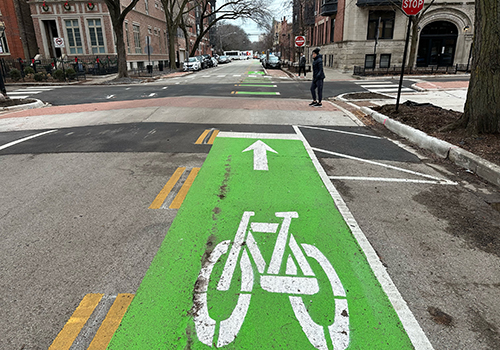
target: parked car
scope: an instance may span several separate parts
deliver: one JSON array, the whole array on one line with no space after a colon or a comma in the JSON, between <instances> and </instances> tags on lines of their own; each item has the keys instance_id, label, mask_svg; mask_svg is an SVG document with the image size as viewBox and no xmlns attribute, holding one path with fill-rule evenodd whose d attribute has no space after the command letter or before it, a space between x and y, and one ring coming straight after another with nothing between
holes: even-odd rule
<instances>
[{"instance_id":1,"label":"parked car","mask_svg":"<svg viewBox=\"0 0 500 350\"><path fill-rule=\"evenodd\" d=\"M281 63L278 57L274 56L269 56L269 59L265 61L265 68L273 68L280 69L281 67Z\"/></svg>"},{"instance_id":2,"label":"parked car","mask_svg":"<svg viewBox=\"0 0 500 350\"><path fill-rule=\"evenodd\" d=\"M210 68L214 66L213 64L212 57L210 55L206 54L201 56L203 59L205 63L205 68Z\"/></svg>"},{"instance_id":3,"label":"parked car","mask_svg":"<svg viewBox=\"0 0 500 350\"><path fill-rule=\"evenodd\" d=\"M228 56L220 56L219 55L218 60L220 64L229 63L230 61L230 60Z\"/></svg>"},{"instance_id":4,"label":"parked car","mask_svg":"<svg viewBox=\"0 0 500 350\"><path fill-rule=\"evenodd\" d=\"M211 59L213 63L213 67L217 67L218 66L218 62L216 58L214 57L211 58Z\"/></svg>"},{"instance_id":5,"label":"parked car","mask_svg":"<svg viewBox=\"0 0 500 350\"><path fill-rule=\"evenodd\" d=\"M197 71L202 69L202 61L197 57L191 57L185 62L183 67L184 71L188 71L190 70Z\"/></svg>"}]
</instances>

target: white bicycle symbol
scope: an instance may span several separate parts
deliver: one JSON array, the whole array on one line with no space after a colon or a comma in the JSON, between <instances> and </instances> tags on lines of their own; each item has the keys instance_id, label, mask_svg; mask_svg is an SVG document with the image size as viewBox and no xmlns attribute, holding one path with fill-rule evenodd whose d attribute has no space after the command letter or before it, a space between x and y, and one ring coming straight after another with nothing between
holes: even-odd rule
<instances>
[{"instance_id":1,"label":"white bicycle symbol","mask_svg":"<svg viewBox=\"0 0 500 350\"><path fill-rule=\"evenodd\" d=\"M238 259L241 271L241 289L236 306L229 318L220 321L219 334L215 347L222 347L234 341L245 319L250 303L254 281L254 274L249 255L251 255L260 276L260 286L265 290L272 293L292 294L289 297L293 311L310 343L316 348L328 350L324 327L318 324L311 318L300 295L313 295L319 292L318 281L305 256L316 260L324 271L329 280L335 300L334 323L327 327L334 350L345 350L349 344L349 320L346 293L334 268L320 250L313 245L301 244L302 250L289 230L292 218L298 218L298 212L276 212L275 216L283 219L269 265L266 273L266 263L251 232L268 233L277 233L279 223L264 223L252 222L248 230L249 222L254 213L247 211L243 215L231 246L231 240L220 242L214 249L199 274L195 287L194 301L197 310L194 314L194 321L198 339L210 347L215 344L214 339L217 322L209 316L207 301L207 293L210 277L215 264L231 247L227 260L217 287L220 292L229 290ZM286 276L278 276L281 266L287 242L292 253L288 257L286 264ZM297 267L291 255L295 258L305 277L297 277Z\"/></svg>"}]
</instances>

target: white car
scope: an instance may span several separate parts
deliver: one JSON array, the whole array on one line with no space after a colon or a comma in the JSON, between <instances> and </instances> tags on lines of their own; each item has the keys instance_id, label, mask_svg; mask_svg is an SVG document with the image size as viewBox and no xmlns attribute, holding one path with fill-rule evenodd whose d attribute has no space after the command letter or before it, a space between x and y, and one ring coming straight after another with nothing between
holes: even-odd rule
<instances>
[{"instance_id":1,"label":"white car","mask_svg":"<svg viewBox=\"0 0 500 350\"><path fill-rule=\"evenodd\" d=\"M190 70L197 71L201 69L201 62L195 57L191 57L187 60L189 61L184 62L184 66L183 67L184 71L188 71Z\"/></svg>"}]
</instances>

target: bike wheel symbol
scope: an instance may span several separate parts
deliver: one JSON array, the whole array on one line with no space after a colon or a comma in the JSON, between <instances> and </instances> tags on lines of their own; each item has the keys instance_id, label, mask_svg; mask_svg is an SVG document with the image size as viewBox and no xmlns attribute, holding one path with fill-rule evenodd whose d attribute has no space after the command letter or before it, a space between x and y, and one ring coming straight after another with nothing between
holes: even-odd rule
<instances>
[{"instance_id":1,"label":"bike wheel symbol","mask_svg":"<svg viewBox=\"0 0 500 350\"><path fill-rule=\"evenodd\" d=\"M247 231L249 220L254 212L244 212L238 231L233 242L227 240L218 244L212 252L200 272L195 286L194 303L194 321L198 339L203 343L209 346L223 347L234 341L244 321L250 305L254 280L254 275L249 256L249 253L256 263L260 276L260 286L268 292L285 294L289 292L289 299L294 313L310 343L317 349L328 350L326 335L330 337L334 350L345 350L349 344L349 321L348 308L345 291L335 270L329 261L317 247L307 244L301 244L301 250L293 235L287 232L292 218L298 218L298 213L292 212L276 213L276 216L284 218L267 274L265 274L265 262L253 237L252 232L260 232L275 233L279 224L252 223L251 229ZM234 271L238 262L241 270L241 288L236 305L229 318L220 322L218 339L214 341L217 322L209 316L207 298L208 285L214 266L223 255L229 253L222 275L217 287L219 291L228 290ZM305 295L312 295L317 293L319 289L316 277L304 255L315 260L323 270L329 281L335 303L334 322L325 328L314 321L307 310L300 294ZM295 258L306 277L295 277L297 269L291 255L287 259L286 274L292 276L276 276L283 259L284 246L288 240L290 247ZM228 252L230 245L232 249Z\"/></svg>"}]
</instances>

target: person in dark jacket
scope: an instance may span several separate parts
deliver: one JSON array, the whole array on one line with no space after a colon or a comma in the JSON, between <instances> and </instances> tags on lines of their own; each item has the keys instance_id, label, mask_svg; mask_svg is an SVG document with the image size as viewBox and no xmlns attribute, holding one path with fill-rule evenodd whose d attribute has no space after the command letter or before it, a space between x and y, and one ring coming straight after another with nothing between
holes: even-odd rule
<instances>
[{"instance_id":1,"label":"person in dark jacket","mask_svg":"<svg viewBox=\"0 0 500 350\"><path fill-rule=\"evenodd\" d=\"M299 68L298 75L300 78L300 74L302 70L304 73L304 77L306 77L306 58L304 54L303 53L299 60Z\"/></svg>"},{"instance_id":2,"label":"person in dark jacket","mask_svg":"<svg viewBox=\"0 0 500 350\"><path fill-rule=\"evenodd\" d=\"M320 52L320 47L313 50L312 58L313 56L313 78L310 90L312 95L313 101L308 105L316 107L322 107L322 97L323 83L325 76L323 69L322 55L318 53ZM316 99L316 88L318 93L318 99Z\"/></svg>"}]
</instances>

